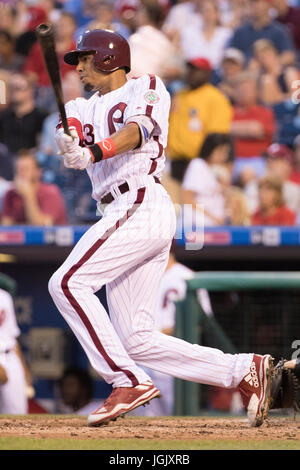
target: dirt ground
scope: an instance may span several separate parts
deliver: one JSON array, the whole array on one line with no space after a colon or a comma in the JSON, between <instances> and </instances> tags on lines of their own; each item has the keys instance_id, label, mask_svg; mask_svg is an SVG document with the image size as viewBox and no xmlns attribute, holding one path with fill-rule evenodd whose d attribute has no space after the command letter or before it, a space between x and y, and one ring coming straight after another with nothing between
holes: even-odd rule
<instances>
[{"instance_id":1,"label":"dirt ground","mask_svg":"<svg viewBox=\"0 0 300 470\"><path fill-rule=\"evenodd\" d=\"M280 417L271 417L259 428L249 428L245 418L207 418L203 417L183 418L172 417L168 418L142 418L133 417L119 418L116 422L112 422L105 426L94 428L88 427L86 423L86 417L66 416L29 415L25 417L0 417L0 437L27 437L42 438L103 439L165 439L174 440L212 439L265 440L300 440L300 417Z\"/></svg>"}]
</instances>

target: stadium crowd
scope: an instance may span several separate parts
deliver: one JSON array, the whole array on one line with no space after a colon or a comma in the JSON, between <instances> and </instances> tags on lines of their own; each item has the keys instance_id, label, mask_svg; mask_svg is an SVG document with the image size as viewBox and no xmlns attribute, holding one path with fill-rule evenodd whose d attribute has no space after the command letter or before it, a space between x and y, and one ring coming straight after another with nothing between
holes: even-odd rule
<instances>
[{"instance_id":1,"label":"stadium crowd","mask_svg":"<svg viewBox=\"0 0 300 470\"><path fill-rule=\"evenodd\" d=\"M167 163L163 181L175 204L189 204L196 211L203 207L206 226L229 225L300 225L300 0L194 0L186 1L152 0L2 0L0 4L0 81L0 121L0 220L2 225L17 224L46 225L72 223L90 223L96 219L96 204L91 198L91 186L87 173L64 168L53 137L58 115L54 97L35 32L36 26L44 21L54 23L57 50L65 100L89 94L83 91L75 69L63 61L64 54L75 47L76 41L85 29L104 28L119 32L129 41L132 53L132 69L128 78L146 73L157 74L163 79L172 98L169 126L169 139L166 151Z\"/></svg>"}]
</instances>

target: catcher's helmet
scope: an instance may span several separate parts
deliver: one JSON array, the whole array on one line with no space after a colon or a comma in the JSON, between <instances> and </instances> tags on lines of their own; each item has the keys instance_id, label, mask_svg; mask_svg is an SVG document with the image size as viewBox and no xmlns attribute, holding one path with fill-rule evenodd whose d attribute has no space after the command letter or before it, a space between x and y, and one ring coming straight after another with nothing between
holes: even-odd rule
<instances>
[{"instance_id":1,"label":"catcher's helmet","mask_svg":"<svg viewBox=\"0 0 300 470\"><path fill-rule=\"evenodd\" d=\"M93 59L95 68L103 72L112 72L124 66L127 74L130 70L130 49L127 40L119 34L109 30L94 29L96 30L87 30L78 40L76 49L69 52L64 55L64 61L70 65L78 65L78 57L80 52L87 52L94 53L94 59Z\"/></svg>"}]
</instances>

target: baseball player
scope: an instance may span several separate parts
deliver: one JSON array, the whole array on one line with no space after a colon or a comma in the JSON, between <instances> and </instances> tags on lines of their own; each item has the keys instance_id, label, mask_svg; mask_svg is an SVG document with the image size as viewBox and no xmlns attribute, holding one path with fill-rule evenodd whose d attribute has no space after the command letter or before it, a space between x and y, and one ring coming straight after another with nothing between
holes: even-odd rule
<instances>
[{"instance_id":1,"label":"baseball player","mask_svg":"<svg viewBox=\"0 0 300 470\"><path fill-rule=\"evenodd\" d=\"M75 65L85 88L96 92L87 100L80 98L67 103L66 110L72 136L66 135L60 126L56 132L57 142L67 167L88 171L95 197L103 217L84 234L60 268L53 274L49 282L49 291L57 307L72 329L83 347L92 365L105 380L113 386L113 391L104 404L88 416L88 425L97 426L108 422L159 396L160 392L147 374L137 364L186 380L229 388L238 386L243 396L251 427L261 425L268 411L272 364L270 355L243 354L231 355L218 350L190 343L154 330L154 315L160 281L168 260L170 246L175 230L175 212L169 196L160 182L165 160L164 151L167 141L170 97L159 76L144 75L136 79L127 80L126 74L130 71L130 51L128 43L122 36L107 30L91 30L84 33L77 43L77 48L65 55L64 60L69 64ZM109 316L95 294L104 284L106 287Z\"/></svg>"},{"instance_id":2,"label":"baseball player","mask_svg":"<svg viewBox=\"0 0 300 470\"><path fill-rule=\"evenodd\" d=\"M26 376L24 368L24 364L20 348L18 344L17 339L20 333L16 320L14 308L12 299L9 293L0 288L0 414L26 414L28 410Z\"/></svg>"}]
</instances>

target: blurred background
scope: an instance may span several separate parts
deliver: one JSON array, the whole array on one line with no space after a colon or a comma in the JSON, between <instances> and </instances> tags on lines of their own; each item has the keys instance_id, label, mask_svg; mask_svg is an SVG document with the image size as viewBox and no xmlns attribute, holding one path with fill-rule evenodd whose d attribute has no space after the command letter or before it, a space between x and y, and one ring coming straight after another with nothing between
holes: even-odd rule
<instances>
[{"instance_id":1,"label":"blurred background","mask_svg":"<svg viewBox=\"0 0 300 470\"><path fill-rule=\"evenodd\" d=\"M166 168L161 180L175 203L178 216L178 228L169 266L169 277L162 285L157 308L158 327L165 332L231 353L242 352L270 353L276 358L291 358L300 346L300 277L298 273L300 257L300 0L193 0L189 1L153 0L0 0L0 288L12 297L16 326L15 330L27 386L27 412L86 414L108 396L111 389L90 367L81 347L56 309L48 293L48 280L89 226L98 220L95 201L91 197L91 183L86 173L64 168L53 136L59 113L34 30L39 23L53 23L65 101L90 94L82 90L75 68L64 63L63 55L76 46L76 41L86 29L100 28L114 30L129 40L132 56L132 69L128 78L150 73L162 78L171 96L168 145L166 149ZM165 407L148 409L147 414L245 413L235 390L227 391L154 376L165 389ZM5 370L4 327L4 308L0 298L0 390L5 384L5 372L1 380L1 364ZM198 211L204 222L204 232L190 229L192 220ZM184 285L179 296L169 295L176 284ZM97 294L106 307L105 288Z\"/></svg>"}]
</instances>

